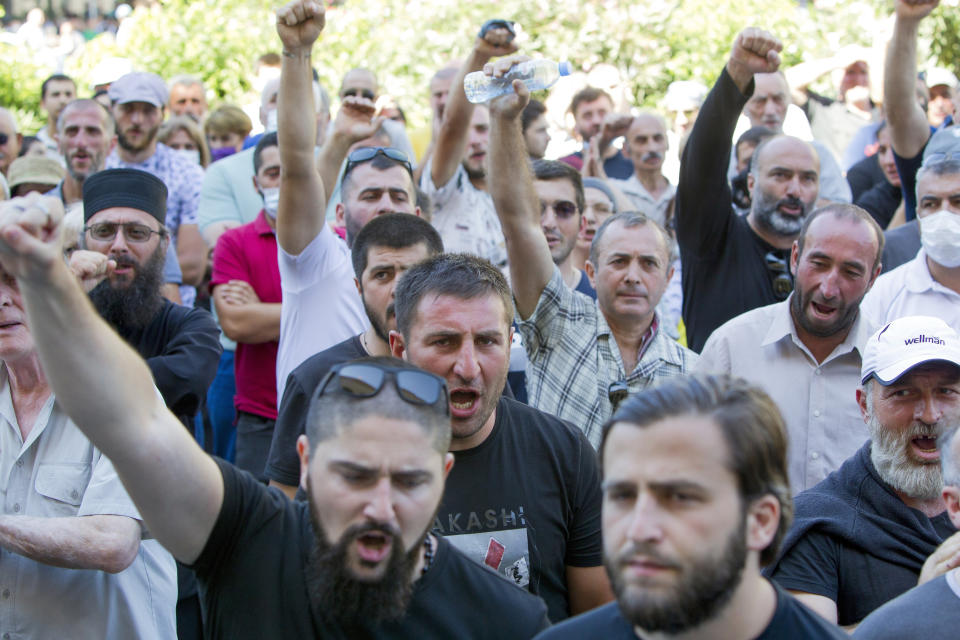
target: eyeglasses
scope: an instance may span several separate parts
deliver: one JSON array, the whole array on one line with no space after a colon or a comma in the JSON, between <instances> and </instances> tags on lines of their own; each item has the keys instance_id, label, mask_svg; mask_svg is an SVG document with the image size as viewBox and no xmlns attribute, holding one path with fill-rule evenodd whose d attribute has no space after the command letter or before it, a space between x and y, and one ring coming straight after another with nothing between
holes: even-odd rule
<instances>
[{"instance_id":1,"label":"eyeglasses","mask_svg":"<svg viewBox=\"0 0 960 640\"><path fill-rule=\"evenodd\" d=\"M124 237L127 241L137 243L143 243L148 241L154 233L162 237L165 235L165 229L154 230L147 226L139 223L131 222L122 223L108 222L103 222L85 226L84 231L89 233L94 240L103 241L111 241L117 236L118 228L122 228Z\"/></svg>"},{"instance_id":2,"label":"eyeglasses","mask_svg":"<svg viewBox=\"0 0 960 640\"><path fill-rule=\"evenodd\" d=\"M393 378L396 391L401 399L411 404L434 407L442 410L443 414L449 416L450 412L446 382L438 376L424 371L405 369L373 362L348 362L334 366L319 384L317 395L322 395L330 384L337 383L342 392L357 398L368 398L376 396L382 389L388 376Z\"/></svg>"},{"instance_id":3,"label":"eyeglasses","mask_svg":"<svg viewBox=\"0 0 960 640\"><path fill-rule=\"evenodd\" d=\"M545 213L548 206L549 206L554 210L555 216L559 219L568 219L575 215L578 211L577 205L575 203L568 201L557 201L553 203L547 203L541 200L540 203L540 210L541 218Z\"/></svg>"},{"instance_id":4,"label":"eyeglasses","mask_svg":"<svg viewBox=\"0 0 960 640\"><path fill-rule=\"evenodd\" d=\"M608 388L608 398L612 406L612 410L615 412L619 405L629 394L629 387L625 381L622 380L611 383Z\"/></svg>"},{"instance_id":5,"label":"eyeglasses","mask_svg":"<svg viewBox=\"0 0 960 640\"><path fill-rule=\"evenodd\" d=\"M768 271L771 275L774 294L778 301L782 301L787 299L793 290L793 279L787 263L787 259L775 252L768 252L764 257Z\"/></svg>"},{"instance_id":6,"label":"eyeglasses","mask_svg":"<svg viewBox=\"0 0 960 640\"><path fill-rule=\"evenodd\" d=\"M406 154L402 151L398 149L390 147L360 147L349 154L343 176L347 175L358 165L367 162L372 161L376 156L381 155L403 166L413 178L413 168Z\"/></svg>"},{"instance_id":7,"label":"eyeglasses","mask_svg":"<svg viewBox=\"0 0 960 640\"><path fill-rule=\"evenodd\" d=\"M353 97L360 96L369 100L374 100L376 96L375 96L374 92L368 89L348 89L343 92L342 97Z\"/></svg>"},{"instance_id":8,"label":"eyeglasses","mask_svg":"<svg viewBox=\"0 0 960 640\"><path fill-rule=\"evenodd\" d=\"M0 145L4 145L9 141L10 137L7 133L0 133Z\"/></svg>"}]
</instances>

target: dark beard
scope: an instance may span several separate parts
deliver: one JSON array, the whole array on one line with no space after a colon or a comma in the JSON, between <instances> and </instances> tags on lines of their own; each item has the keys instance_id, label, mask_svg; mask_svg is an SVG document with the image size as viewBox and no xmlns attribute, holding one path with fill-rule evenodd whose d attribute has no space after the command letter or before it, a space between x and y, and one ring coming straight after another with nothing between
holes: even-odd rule
<instances>
[{"instance_id":1,"label":"dark beard","mask_svg":"<svg viewBox=\"0 0 960 640\"><path fill-rule=\"evenodd\" d=\"M113 256L119 265L131 265L135 267L134 276L126 287L114 286L107 277L88 294L99 314L122 335L127 331L145 327L155 316L162 306L163 302L161 291L165 253L162 243L143 265L138 265L129 256Z\"/></svg>"},{"instance_id":2,"label":"dark beard","mask_svg":"<svg viewBox=\"0 0 960 640\"><path fill-rule=\"evenodd\" d=\"M403 550L403 543L398 533L390 528L374 523L355 525L347 529L336 543L331 545L325 538L322 521L316 509L310 486L308 481L307 497L314 533L314 545L310 553L305 571L309 599L314 610L343 629L348 637L369 635L363 632L383 623L401 618L405 613L413 591L412 573L423 551L423 542L428 532L426 530L408 553ZM358 581L347 568L347 549L361 534L377 530L392 538L391 553L386 571L380 580L373 582Z\"/></svg>"},{"instance_id":3,"label":"dark beard","mask_svg":"<svg viewBox=\"0 0 960 640\"><path fill-rule=\"evenodd\" d=\"M368 305L361 290L361 300L368 319L377 336L389 345L389 329L378 317ZM392 303L388 308L386 314L388 318L392 314L393 304Z\"/></svg>"},{"instance_id":4,"label":"dark beard","mask_svg":"<svg viewBox=\"0 0 960 640\"><path fill-rule=\"evenodd\" d=\"M739 528L729 536L725 547L718 557L698 558L687 562L672 593L664 597L649 597L641 591L642 587L623 584L620 566L614 566L609 558L604 559L622 613L632 624L646 631L674 635L696 627L715 617L729 601L741 580L747 554L745 518ZM642 550L651 558L660 558L655 548ZM676 566L676 562L666 561L668 566Z\"/></svg>"}]
</instances>

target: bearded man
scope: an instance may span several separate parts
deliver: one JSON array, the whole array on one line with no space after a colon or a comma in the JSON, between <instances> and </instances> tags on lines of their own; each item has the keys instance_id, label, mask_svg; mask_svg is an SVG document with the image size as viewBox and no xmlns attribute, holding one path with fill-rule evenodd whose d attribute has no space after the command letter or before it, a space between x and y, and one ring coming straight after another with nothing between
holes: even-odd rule
<instances>
[{"instance_id":1,"label":"bearded man","mask_svg":"<svg viewBox=\"0 0 960 640\"><path fill-rule=\"evenodd\" d=\"M827 619L844 626L857 624L874 609L915 586L927 560L939 545L955 531L945 511L937 439L960 422L960 336L941 319L922 316L912 316L896 319L873 335L865 348L857 399L871 439L837 471L796 499L796 522L785 540L783 555L767 569L773 579Z\"/></svg>"}]
</instances>

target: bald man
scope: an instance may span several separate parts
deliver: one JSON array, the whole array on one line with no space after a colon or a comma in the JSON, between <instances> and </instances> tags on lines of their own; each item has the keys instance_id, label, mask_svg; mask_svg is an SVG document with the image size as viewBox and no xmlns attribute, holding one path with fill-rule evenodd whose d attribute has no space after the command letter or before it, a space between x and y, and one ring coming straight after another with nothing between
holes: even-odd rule
<instances>
[{"instance_id":1,"label":"bald man","mask_svg":"<svg viewBox=\"0 0 960 640\"><path fill-rule=\"evenodd\" d=\"M0 173L6 176L10 165L14 159L18 156L22 139L22 135L18 131L17 123L12 113L4 108L0 107Z\"/></svg>"}]
</instances>

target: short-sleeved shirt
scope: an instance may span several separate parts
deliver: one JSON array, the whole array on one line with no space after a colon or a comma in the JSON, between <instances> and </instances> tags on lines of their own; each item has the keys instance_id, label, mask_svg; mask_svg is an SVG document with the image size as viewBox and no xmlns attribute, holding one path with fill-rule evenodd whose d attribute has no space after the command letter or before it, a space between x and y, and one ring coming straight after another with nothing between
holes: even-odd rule
<instances>
[{"instance_id":1,"label":"short-sleeved shirt","mask_svg":"<svg viewBox=\"0 0 960 640\"><path fill-rule=\"evenodd\" d=\"M134 638L164 640L175 637L176 569L173 557L153 539L141 541L135 559L127 569L115 574L92 570L78 570L55 567L0 548L0 583L4 592L0 600L0 629L12 638L69 638L73 639ZM21 438L5 366L0 371L0 478L3 515L45 518L103 515L127 517L139 521L140 516L110 463L90 442L62 410L52 395L47 399L25 441Z\"/></svg>"},{"instance_id":2,"label":"short-sleeved shirt","mask_svg":"<svg viewBox=\"0 0 960 640\"><path fill-rule=\"evenodd\" d=\"M566 567L600 567L602 563L600 471L596 453L579 430L552 416L510 399L502 398L498 402L494 427L484 442L474 448L454 452L455 464L447 479L445 494L437 515L435 530L477 563L539 596L547 603L550 619L555 622L570 616Z\"/></svg>"},{"instance_id":3,"label":"short-sleeved shirt","mask_svg":"<svg viewBox=\"0 0 960 640\"><path fill-rule=\"evenodd\" d=\"M956 637L960 628L960 569L954 569L946 574L912 589L881 607L865 618L854 632L853 637L858 640L900 640L913 637L937 639Z\"/></svg>"},{"instance_id":4,"label":"short-sleeved shirt","mask_svg":"<svg viewBox=\"0 0 960 640\"><path fill-rule=\"evenodd\" d=\"M522 334L529 362L526 370L528 399L530 405L568 421L582 430L594 447L599 447L601 426L612 415L613 407L609 394L609 384L624 380L632 393L654 385L659 381L686 373L696 360L697 355L682 347L660 330L656 330L645 346L641 357L633 371L625 372L619 347L596 301L566 286L559 269L555 268L532 314L525 321L517 315L518 328Z\"/></svg>"},{"instance_id":5,"label":"short-sleeved shirt","mask_svg":"<svg viewBox=\"0 0 960 640\"><path fill-rule=\"evenodd\" d=\"M795 494L819 483L857 451L870 436L856 400L856 390L860 387L861 350L875 328L859 313L846 338L819 364L799 337L790 310L792 295L788 300L749 311L725 323L709 337L695 370L711 373L725 373L744 378L760 386L774 399L783 414L789 438L788 465L792 489Z\"/></svg>"},{"instance_id":6,"label":"short-sleeved shirt","mask_svg":"<svg viewBox=\"0 0 960 640\"><path fill-rule=\"evenodd\" d=\"M292 502L277 489L265 487L251 475L217 459L225 483L222 507L206 544L193 567L198 577L205 615L205 638L237 640L272 638L347 638L346 634L332 623L310 601L305 568L315 540L307 502ZM398 621L367 630L363 638L428 639L472 638L493 640L530 638L548 625L543 602L475 565L441 538L431 568L415 582L406 615Z\"/></svg>"},{"instance_id":7,"label":"short-sleeved shirt","mask_svg":"<svg viewBox=\"0 0 960 640\"><path fill-rule=\"evenodd\" d=\"M432 175L432 158L426 164L421 175L420 187L429 197L433 206L432 223L442 238L445 251L452 253L469 253L486 259L499 268L504 269L507 263L505 240L490 194L473 187L463 166L459 165L450 180L445 185L434 185Z\"/></svg>"},{"instance_id":8,"label":"short-sleeved shirt","mask_svg":"<svg viewBox=\"0 0 960 640\"><path fill-rule=\"evenodd\" d=\"M861 303L861 312L880 328L895 319L906 316L921 315L938 317L952 327L960 327L960 294L934 280L930 272L925 251L921 248L914 259L888 273L884 273L876 281Z\"/></svg>"},{"instance_id":9,"label":"short-sleeved shirt","mask_svg":"<svg viewBox=\"0 0 960 640\"><path fill-rule=\"evenodd\" d=\"M281 331L276 364L277 398L282 398L287 376L307 358L365 330L370 325L355 283L349 248L324 224L318 234L299 255L293 256L278 246L278 259L282 286Z\"/></svg>"},{"instance_id":10,"label":"short-sleeved shirt","mask_svg":"<svg viewBox=\"0 0 960 640\"><path fill-rule=\"evenodd\" d=\"M773 617L768 625L755 640L821 640L828 639L841 640L849 638L847 634L810 610L774 583L777 601ZM537 636L537 640L580 640L588 638L601 638L605 640L644 640L635 631L633 626L623 615L617 602L613 602L552 627Z\"/></svg>"},{"instance_id":11,"label":"short-sleeved shirt","mask_svg":"<svg viewBox=\"0 0 960 640\"><path fill-rule=\"evenodd\" d=\"M212 289L231 280L241 280L249 283L262 303L280 303L282 299L280 276L277 257L277 240L262 210L253 222L224 232L220 237L214 251L212 273L210 285ZM237 410L272 419L277 418L277 404L276 365L278 342L274 340L260 343L238 343L235 356L236 392L234 403Z\"/></svg>"},{"instance_id":12,"label":"short-sleeved shirt","mask_svg":"<svg viewBox=\"0 0 960 640\"><path fill-rule=\"evenodd\" d=\"M349 338L340 343L309 357L291 372L286 383L283 396L281 400L265 471L266 478L290 486L298 486L300 474L300 461L296 451L296 442L299 436L304 433L309 406L316 386L334 365L368 356L361 343L360 334Z\"/></svg>"}]
</instances>

